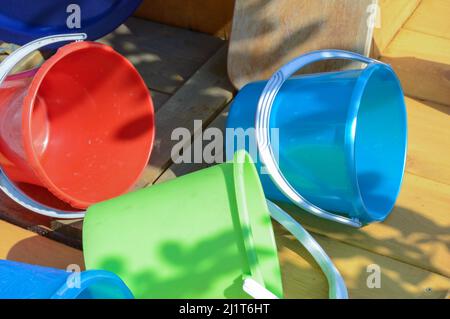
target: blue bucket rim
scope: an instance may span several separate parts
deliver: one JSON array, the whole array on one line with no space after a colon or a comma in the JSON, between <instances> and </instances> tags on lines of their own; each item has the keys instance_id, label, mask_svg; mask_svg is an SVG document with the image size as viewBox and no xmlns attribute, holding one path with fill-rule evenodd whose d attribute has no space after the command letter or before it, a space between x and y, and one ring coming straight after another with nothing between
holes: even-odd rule
<instances>
[{"instance_id":1,"label":"blue bucket rim","mask_svg":"<svg viewBox=\"0 0 450 319\"><path fill-rule=\"evenodd\" d=\"M404 98L404 93L399 78L389 64L379 63L372 63L363 69L360 75L357 79L351 98L349 110L347 117L345 132L345 146L347 161L347 167L352 181L353 191L355 195L353 203L355 211L360 213L350 217L356 217L366 223L376 222L385 220L396 204L394 200L392 204L383 214L371 212L365 204L362 196L357 174L357 166L355 154L356 131L358 120L358 116L362 100L366 87L369 82L372 75L380 69L388 71L398 88L401 99L401 106L403 113L403 121L406 129L405 134L402 171L399 179L395 198L397 198L400 192L404 177L406 163L408 142L408 132L406 104Z\"/></svg>"},{"instance_id":2,"label":"blue bucket rim","mask_svg":"<svg viewBox=\"0 0 450 319\"><path fill-rule=\"evenodd\" d=\"M68 286L67 281L51 296L51 299L74 299L78 297L83 292L94 284L100 281L106 281L110 284L114 286L119 290L122 295L122 299L135 299L132 293L123 281L116 275L108 271L100 270L87 270L80 273L80 288L74 288Z\"/></svg>"},{"instance_id":3,"label":"blue bucket rim","mask_svg":"<svg viewBox=\"0 0 450 319\"><path fill-rule=\"evenodd\" d=\"M89 19L89 23L87 27L83 27L83 21L86 25L87 21L83 20L79 29L69 29L64 25L53 26L51 27L45 26L45 21L39 25L29 23L8 17L7 14L0 12L0 40L4 42L13 43L19 45L23 45L29 42L42 37L57 34L79 32L88 34L88 40L95 40L100 38L113 31L129 17L138 7L142 2L142 0L119 0L120 2L114 7L109 10L105 9L98 14L98 19ZM30 1L30 5L35 11L39 11L42 4L40 1ZM21 30L13 26L22 25ZM27 10L31 8L29 6Z\"/></svg>"}]
</instances>

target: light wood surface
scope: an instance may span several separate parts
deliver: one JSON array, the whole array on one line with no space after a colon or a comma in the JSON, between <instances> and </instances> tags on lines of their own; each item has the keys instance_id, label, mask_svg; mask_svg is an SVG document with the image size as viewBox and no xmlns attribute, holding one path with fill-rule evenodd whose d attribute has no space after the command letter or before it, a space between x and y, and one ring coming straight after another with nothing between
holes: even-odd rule
<instances>
[{"instance_id":1,"label":"light wood surface","mask_svg":"<svg viewBox=\"0 0 450 319\"><path fill-rule=\"evenodd\" d=\"M0 219L0 259L4 259L57 268L66 269L68 265L74 264L78 265L84 269L84 261L81 251L67 246L36 234L32 232L5 222Z\"/></svg>"},{"instance_id":2,"label":"light wood surface","mask_svg":"<svg viewBox=\"0 0 450 319\"><path fill-rule=\"evenodd\" d=\"M420 101L410 98L406 98L408 117L408 137L409 141L408 146L407 167L407 171L417 175L443 183L450 184L450 107L426 101Z\"/></svg>"},{"instance_id":3,"label":"light wood surface","mask_svg":"<svg viewBox=\"0 0 450 319\"><path fill-rule=\"evenodd\" d=\"M421 1L422 0L379 0L379 23L374 30L374 57L378 58L395 36L415 10Z\"/></svg>"},{"instance_id":4,"label":"light wood surface","mask_svg":"<svg viewBox=\"0 0 450 319\"><path fill-rule=\"evenodd\" d=\"M400 262L390 258L331 239L321 235L313 234L315 238L324 249L333 261L343 277L347 286L350 298L364 299L369 298L444 298L450 286L449 278ZM284 290L286 298L328 298L328 286L325 278L319 267L301 245L279 225L275 225L275 231L282 273ZM369 288L367 284L368 277L371 273L367 268L372 265L378 265L381 275L380 288Z\"/></svg>"},{"instance_id":5,"label":"light wood surface","mask_svg":"<svg viewBox=\"0 0 450 319\"><path fill-rule=\"evenodd\" d=\"M375 4L377 0L339 0L335 1L323 0L310 1L306 0L280 0L276 1L258 0L237 0L235 6L228 61L228 72L231 80L236 88L240 88L246 84L256 80L267 79L280 67L294 58L309 51L321 49L344 49L368 55L370 51L370 45L372 41L372 30L367 23L370 16L369 6ZM313 70L325 70L337 64L318 64Z\"/></svg>"},{"instance_id":6,"label":"light wood surface","mask_svg":"<svg viewBox=\"0 0 450 319\"><path fill-rule=\"evenodd\" d=\"M381 60L392 65L400 79L406 95L443 104L450 105L450 40L440 37L406 29L402 29L383 53Z\"/></svg>"},{"instance_id":7,"label":"light wood surface","mask_svg":"<svg viewBox=\"0 0 450 319\"><path fill-rule=\"evenodd\" d=\"M446 0L421 0L420 5L404 26L404 28L411 30L445 38L450 40L450 20L449 16L450 8L450 1Z\"/></svg>"},{"instance_id":8,"label":"light wood surface","mask_svg":"<svg viewBox=\"0 0 450 319\"><path fill-rule=\"evenodd\" d=\"M423 268L450 277L450 219L448 215L450 199L450 185L440 183L408 173L405 176L401 192L394 209L385 222L370 225L360 229L354 229L335 223L319 219L298 209L288 205L281 205L311 231L321 234L333 239L345 242L351 245L369 250L373 252Z\"/></svg>"}]
</instances>

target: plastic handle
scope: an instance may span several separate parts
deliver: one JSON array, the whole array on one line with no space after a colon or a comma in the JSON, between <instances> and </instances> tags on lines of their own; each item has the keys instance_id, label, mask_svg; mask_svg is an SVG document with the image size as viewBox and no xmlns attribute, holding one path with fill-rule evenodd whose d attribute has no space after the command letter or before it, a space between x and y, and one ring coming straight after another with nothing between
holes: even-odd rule
<instances>
[{"instance_id":1,"label":"plastic handle","mask_svg":"<svg viewBox=\"0 0 450 319\"><path fill-rule=\"evenodd\" d=\"M83 218L85 214L85 211L68 211L55 209L39 203L24 193L18 188L14 184L7 176L0 166L0 189L9 197L17 203L30 210L39 214L55 218L66 219ZM4 59L0 66L0 85L18 62L34 51L46 46L57 42L76 41L81 41L87 38L86 33L78 33L76 34L63 34L44 37L31 42L21 47Z\"/></svg>"},{"instance_id":2,"label":"plastic handle","mask_svg":"<svg viewBox=\"0 0 450 319\"><path fill-rule=\"evenodd\" d=\"M253 298L256 299L279 299L279 298L259 283L255 280L251 278L245 278L244 281L243 286L243 290Z\"/></svg>"},{"instance_id":3,"label":"plastic handle","mask_svg":"<svg viewBox=\"0 0 450 319\"><path fill-rule=\"evenodd\" d=\"M322 270L327 279L329 287L329 299L348 299L348 292L344 281L341 275L331 260L322 248L312 236L296 221L292 217L271 201L267 200L267 204L272 218L282 225L286 229L305 247L315 260ZM243 290L252 297L256 299L277 299L279 298L258 282L250 277L244 279Z\"/></svg>"},{"instance_id":4,"label":"plastic handle","mask_svg":"<svg viewBox=\"0 0 450 319\"><path fill-rule=\"evenodd\" d=\"M59 42L74 41L81 41L87 38L87 35L84 33L77 33L73 34L66 34L54 35L41 38L28 43L16 50L11 54L3 60L3 61L0 65L0 85L17 63L19 63L21 60L34 51L51 44Z\"/></svg>"},{"instance_id":5,"label":"plastic handle","mask_svg":"<svg viewBox=\"0 0 450 319\"><path fill-rule=\"evenodd\" d=\"M362 223L358 219L345 217L329 212L318 207L307 200L290 184L282 173L274 157L272 146L270 140L270 117L272 108L277 94L286 80L300 69L314 62L332 59L340 59L358 61L368 64L377 63L383 64L378 61L355 53L339 50L321 50L308 53L293 60L282 67L273 75L267 83L259 99L255 123L257 143L261 161L265 166L272 180L282 193L287 197L295 204L301 208L317 216L330 220L354 227L361 227Z\"/></svg>"},{"instance_id":6,"label":"plastic handle","mask_svg":"<svg viewBox=\"0 0 450 319\"><path fill-rule=\"evenodd\" d=\"M331 260L322 248L312 236L296 221L292 217L271 201L267 200L267 202L271 216L275 220L290 232L308 251L313 257L324 273L327 279L329 287L329 299L348 299L348 292L344 281L341 275Z\"/></svg>"}]
</instances>

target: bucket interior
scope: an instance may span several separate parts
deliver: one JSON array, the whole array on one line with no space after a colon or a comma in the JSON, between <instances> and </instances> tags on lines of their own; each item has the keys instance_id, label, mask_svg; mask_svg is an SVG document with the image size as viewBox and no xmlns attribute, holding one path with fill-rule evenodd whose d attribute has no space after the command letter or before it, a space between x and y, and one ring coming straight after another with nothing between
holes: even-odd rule
<instances>
[{"instance_id":1,"label":"bucket interior","mask_svg":"<svg viewBox=\"0 0 450 319\"><path fill-rule=\"evenodd\" d=\"M108 47L97 43L81 42L67 45L61 49L41 67L34 79L24 103L24 143L26 152L38 176L48 189L58 197L75 207L84 208L91 204L117 196L127 191L134 185L147 163L154 138L153 106L147 87L133 66L123 57Z\"/></svg>"},{"instance_id":2,"label":"bucket interior","mask_svg":"<svg viewBox=\"0 0 450 319\"><path fill-rule=\"evenodd\" d=\"M403 94L398 79L389 67L377 65L367 80L360 102L357 116L355 136L355 162L358 185L362 201L369 215L376 220L383 220L393 208L400 189L404 171L407 137L407 131L406 112Z\"/></svg>"}]
</instances>

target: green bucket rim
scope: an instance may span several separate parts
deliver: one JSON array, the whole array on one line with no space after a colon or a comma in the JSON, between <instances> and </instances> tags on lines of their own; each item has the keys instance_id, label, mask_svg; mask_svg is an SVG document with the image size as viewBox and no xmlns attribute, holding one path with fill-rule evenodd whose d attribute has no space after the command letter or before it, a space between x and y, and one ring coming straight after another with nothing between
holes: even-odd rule
<instances>
[{"instance_id":1,"label":"green bucket rim","mask_svg":"<svg viewBox=\"0 0 450 319\"><path fill-rule=\"evenodd\" d=\"M244 245L248 268L250 273L243 273L244 277L250 277L280 298L284 297L281 279L281 274L276 243L269 210L261 183L255 166L250 155L244 150L240 150L235 153L232 161L233 165L233 176L238 218L240 223L243 243ZM252 191L258 195L251 199L258 202L258 206L264 207L264 211L256 212L251 210L248 203L248 193L245 186L246 186L248 174L251 174L251 186L255 187ZM273 273L263 272L260 261L263 259L270 260L273 267ZM262 232L266 236L254 236L254 230L258 227L266 228ZM256 247L270 248L265 253L264 259ZM246 235L243 231L247 231Z\"/></svg>"}]
</instances>

